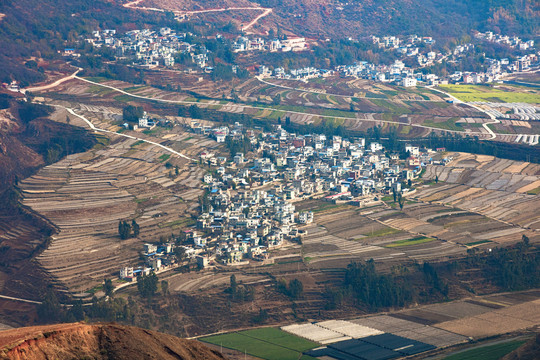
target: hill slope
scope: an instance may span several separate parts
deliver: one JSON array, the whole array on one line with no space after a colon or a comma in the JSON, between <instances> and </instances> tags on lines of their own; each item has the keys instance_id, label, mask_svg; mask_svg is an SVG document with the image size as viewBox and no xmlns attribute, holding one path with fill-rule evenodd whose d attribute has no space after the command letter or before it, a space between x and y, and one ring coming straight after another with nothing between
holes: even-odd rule
<instances>
[{"instance_id":1,"label":"hill slope","mask_svg":"<svg viewBox=\"0 0 540 360\"><path fill-rule=\"evenodd\" d=\"M339 1L329 0L257 0L262 6L274 8L274 13L282 19L284 27L294 31L299 30L308 35L324 34L334 36L354 36L374 34L383 35L414 34L439 38L452 37L458 38L464 35L470 35L471 30L489 31L530 36L538 35L539 29L540 7L538 2L531 0L364 0Z\"/></svg>"},{"instance_id":2,"label":"hill slope","mask_svg":"<svg viewBox=\"0 0 540 360\"><path fill-rule=\"evenodd\" d=\"M0 359L27 359L31 360L52 359L117 359L122 360L151 359L218 360L224 358L221 354L208 348L197 341L181 339L170 335L134 327L115 324L91 324L73 323L71 324L64 324L14 329L0 332Z\"/></svg>"}]
</instances>

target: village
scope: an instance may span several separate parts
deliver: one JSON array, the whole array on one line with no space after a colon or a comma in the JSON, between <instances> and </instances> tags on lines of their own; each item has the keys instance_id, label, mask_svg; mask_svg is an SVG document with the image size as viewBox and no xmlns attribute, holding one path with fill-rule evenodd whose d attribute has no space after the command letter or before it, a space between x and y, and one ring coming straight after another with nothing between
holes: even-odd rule
<instances>
[{"instance_id":1,"label":"village","mask_svg":"<svg viewBox=\"0 0 540 360\"><path fill-rule=\"evenodd\" d=\"M500 81L505 75L529 69L531 65L537 63L539 58L539 52L535 52L534 40L524 41L518 38L498 35L477 33L475 38L507 45L521 51L528 50L529 54L518 56L513 61L507 58L499 59L485 58L486 70L482 72L464 71L457 71L442 77L424 70L424 69L435 64L440 64L444 61L458 63L466 54L474 49L475 44L469 43L456 45L455 48L445 53L431 49L430 45L435 44L435 40L430 37L421 37L413 35L404 38L397 36L370 37L374 44L386 51L394 51L400 57L391 64L374 64L367 61L357 61L353 64L337 66L333 69L320 69L309 67L298 69L292 69L287 72L281 67L275 68L272 72L268 67L260 66L258 76L263 77L306 81L313 78L321 78L333 75L365 79L407 87L413 87L418 85L461 84L479 84ZM412 62L418 64L415 66L406 66Z\"/></svg>"},{"instance_id":2,"label":"village","mask_svg":"<svg viewBox=\"0 0 540 360\"><path fill-rule=\"evenodd\" d=\"M519 52L514 59L505 58L499 59L485 58L485 71L480 72L468 71L457 71L441 76L425 70L431 66L445 62L458 63L476 47L473 43L456 44L454 48L447 51L435 50L432 46L437 42L431 37L422 37L417 35L401 36L370 36L369 40L381 50L394 52L399 57L392 64L376 64L365 61L356 61L351 64L337 66L332 69L323 69L312 67L286 69L279 66L273 67L256 64L257 76L261 78L272 78L305 81L315 78L322 78L335 75L373 80L405 87L413 87L419 85L432 85L461 83L466 84L480 84L500 81L505 75L529 69L533 64L537 63L539 54L534 45L534 40L526 40L497 34L476 32L473 37L480 41L494 42L508 46ZM92 37L84 40L97 48L106 47L113 49L117 61L131 61L132 65L147 68L154 68L158 67L173 68L180 57L196 67L183 70L189 72L211 73L214 69L209 64L210 51L203 45L196 45L189 42L195 36L190 33L178 33L165 26L156 31L146 29L130 31L120 35L114 30L93 31ZM242 35L233 40L228 40L219 34L214 37L228 45L234 53L271 52L296 52L309 50L316 42L302 37L289 37L284 39L256 37ZM64 49L64 55L74 57L80 56L75 49ZM237 72L238 66L234 65L233 72ZM333 42L330 38L322 42ZM348 38L353 42L358 40Z\"/></svg>"},{"instance_id":3,"label":"village","mask_svg":"<svg viewBox=\"0 0 540 360\"><path fill-rule=\"evenodd\" d=\"M167 271L190 264L200 269L233 266L271 264L276 250L302 244L302 238L307 235L306 227L314 221L314 211L297 211L294 203L308 199L318 199L333 204L348 204L362 208L380 204L383 197L393 196L401 207L405 197L415 192L413 182L428 164L445 165L452 157L445 157L444 149L433 150L406 145L404 154L388 153L379 142L366 143L364 138L349 140L342 137L317 134L300 135L287 131L279 124L273 125L271 131L264 131L259 128L250 129L239 123L229 126L212 126L193 120L187 127L190 132L206 136L227 146L231 153L228 157L206 151L200 152L200 164L206 171L203 180L204 194L199 198L200 212L195 226L185 229L176 240L158 244L146 243L140 253L145 265L125 267L120 270L120 278L128 282L137 281L138 276Z\"/></svg>"},{"instance_id":4,"label":"village","mask_svg":"<svg viewBox=\"0 0 540 360\"><path fill-rule=\"evenodd\" d=\"M185 40L190 38L193 34L189 33L178 33L164 26L157 31L146 29L129 31L121 35L117 35L116 30L93 31L92 37L84 40L97 48L104 47L110 47L114 52L117 61L128 60L132 61L134 65L150 68L154 68L159 66L172 67L175 63L175 57L179 54L185 54L200 68L206 68L209 50L202 46L193 45ZM73 56L76 54L74 49L65 49L64 55L69 56Z\"/></svg>"}]
</instances>

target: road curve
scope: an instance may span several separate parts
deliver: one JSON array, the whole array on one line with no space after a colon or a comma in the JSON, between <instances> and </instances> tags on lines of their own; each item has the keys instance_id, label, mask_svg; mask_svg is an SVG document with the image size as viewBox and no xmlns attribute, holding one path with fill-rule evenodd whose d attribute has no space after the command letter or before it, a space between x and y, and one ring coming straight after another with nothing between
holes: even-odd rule
<instances>
[{"instance_id":1,"label":"road curve","mask_svg":"<svg viewBox=\"0 0 540 360\"><path fill-rule=\"evenodd\" d=\"M182 16L207 13L214 12L237 11L248 10L259 10L264 11L255 18L248 24L242 28L243 32L247 30L253 26L262 18L268 15L273 11L271 8L257 7L235 7L221 8L198 10L189 10L185 11L179 10L167 10L159 8L154 8L141 6L137 6L145 0L137 0L129 2L123 5L123 7L133 9L150 11L165 12L169 11L173 13L178 16Z\"/></svg>"},{"instance_id":2,"label":"road curve","mask_svg":"<svg viewBox=\"0 0 540 360\"><path fill-rule=\"evenodd\" d=\"M466 133L461 131L450 130L415 124L405 124L396 121L372 119L359 119L347 117L333 116L323 115L305 112L292 111L267 107L263 107L239 104L240 107L261 110L279 111L292 114L317 116L321 118L332 119L355 120L382 123L386 123L398 125L407 125L413 127L417 127L437 131L469 135L486 135L479 132L470 132ZM172 100L153 98L132 94L120 89L108 85L102 84L76 76L75 78L92 84L100 86L137 98L146 100L176 104L193 104L198 105L201 104L195 101L179 100Z\"/></svg>"},{"instance_id":3,"label":"road curve","mask_svg":"<svg viewBox=\"0 0 540 360\"><path fill-rule=\"evenodd\" d=\"M462 101L454 96L444 91L435 88L431 86L427 86L425 87L429 89L443 94L451 98L456 103L461 103L465 105L475 109L489 116L492 121L491 122L483 123L482 125L487 132L488 132L491 137L489 140L493 140L496 139L497 135L496 133L492 131L489 127L490 124L495 124L500 123L500 121L496 119L496 117L490 113L483 109L475 105Z\"/></svg>"},{"instance_id":4,"label":"road curve","mask_svg":"<svg viewBox=\"0 0 540 360\"><path fill-rule=\"evenodd\" d=\"M59 85L64 82L74 79L78 73L83 69L79 68L74 73L70 75L60 79L50 84L25 89L21 89L20 92L24 94L27 92L40 91L47 90L51 88L53 88Z\"/></svg>"},{"instance_id":5,"label":"road curve","mask_svg":"<svg viewBox=\"0 0 540 360\"><path fill-rule=\"evenodd\" d=\"M300 88L296 88L284 85L276 84L270 82L265 80L260 76L254 76L257 80L265 84L272 86L291 90L310 93L327 95L340 97L345 98L352 98L356 96L345 95L323 92L319 92L311 90ZM414 99L399 99L403 101L422 102L442 102L436 100ZM366 96L357 98L361 99L369 99L384 100L384 99L373 97L369 97Z\"/></svg>"},{"instance_id":6,"label":"road curve","mask_svg":"<svg viewBox=\"0 0 540 360\"><path fill-rule=\"evenodd\" d=\"M196 160L176 151L169 147L163 145L156 142L134 136L115 132L113 131L97 128L94 124L83 116L76 113L73 109L69 108L59 105L53 105L53 106L62 108L66 110L71 114L81 119L93 130L98 132L102 132L116 135L128 138L145 142L159 147L173 154L188 160L196 162Z\"/></svg>"}]
</instances>

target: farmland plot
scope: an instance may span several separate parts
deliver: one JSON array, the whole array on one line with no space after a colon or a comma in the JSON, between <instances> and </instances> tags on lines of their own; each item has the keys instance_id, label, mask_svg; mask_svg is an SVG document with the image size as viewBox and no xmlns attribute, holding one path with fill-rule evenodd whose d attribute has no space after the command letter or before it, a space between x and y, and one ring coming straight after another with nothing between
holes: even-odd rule
<instances>
[{"instance_id":1,"label":"farmland plot","mask_svg":"<svg viewBox=\"0 0 540 360\"><path fill-rule=\"evenodd\" d=\"M446 204L462 209L478 213L509 224L516 224L513 229L501 228L485 236L502 241L507 237L518 238L523 234L528 234L527 229L540 229L540 202L537 194L526 193L540 185L540 170L539 165L499 159L487 156L478 156L466 154L462 154L447 166L429 165L424 175L424 179L438 179L447 183L417 191L413 198L426 202Z\"/></svg>"},{"instance_id":2,"label":"farmland plot","mask_svg":"<svg viewBox=\"0 0 540 360\"><path fill-rule=\"evenodd\" d=\"M190 164L183 158L170 157L164 148L111 134L109 145L83 153L68 156L64 160L41 169L36 175L22 181L20 185L23 196L23 203L50 220L58 229L57 234L53 235L50 246L37 258L41 265L54 276L71 292L80 292L91 288L118 271L123 266L137 264L142 242L158 240L160 236L167 237L184 226L192 224L191 216L197 205L197 198L200 193L200 184L204 171L195 164ZM102 122L104 128L113 121L114 110L87 106L84 115L94 122ZM121 240L118 235L118 221L136 219L141 231L137 238ZM202 149L195 143L188 143L189 153L198 153ZM178 167L178 174L166 167L164 159ZM180 141L166 139L173 145L186 138L176 133Z\"/></svg>"}]
</instances>

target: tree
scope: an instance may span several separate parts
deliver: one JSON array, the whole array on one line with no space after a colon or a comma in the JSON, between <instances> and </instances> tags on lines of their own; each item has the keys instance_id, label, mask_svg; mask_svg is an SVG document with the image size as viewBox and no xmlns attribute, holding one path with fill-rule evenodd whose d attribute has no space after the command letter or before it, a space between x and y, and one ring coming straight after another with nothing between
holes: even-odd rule
<instances>
[{"instance_id":1,"label":"tree","mask_svg":"<svg viewBox=\"0 0 540 360\"><path fill-rule=\"evenodd\" d=\"M157 291L158 285L158 278L156 274L152 272L149 276L144 275L138 278L137 285L138 291L141 296L146 298L150 298L154 296Z\"/></svg>"},{"instance_id":2,"label":"tree","mask_svg":"<svg viewBox=\"0 0 540 360\"><path fill-rule=\"evenodd\" d=\"M438 183L439 179L438 175L436 175L435 179L435 183Z\"/></svg>"},{"instance_id":3,"label":"tree","mask_svg":"<svg viewBox=\"0 0 540 360\"><path fill-rule=\"evenodd\" d=\"M398 203L401 211L403 209L404 203L404 199L401 193L399 193L398 196Z\"/></svg>"},{"instance_id":4,"label":"tree","mask_svg":"<svg viewBox=\"0 0 540 360\"><path fill-rule=\"evenodd\" d=\"M69 311L73 317L75 321L80 321L84 320L85 316L82 300L78 299L74 304Z\"/></svg>"},{"instance_id":5,"label":"tree","mask_svg":"<svg viewBox=\"0 0 540 360\"><path fill-rule=\"evenodd\" d=\"M104 282L103 289L106 296L112 296L114 289L114 287L111 279L105 279Z\"/></svg>"},{"instance_id":6,"label":"tree","mask_svg":"<svg viewBox=\"0 0 540 360\"><path fill-rule=\"evenodd\" d=\"M164 280L162 280L161 283L161 289L163 296L167 296L165 295L169 294L169 286L168 281Z\"/></svg>"},{"instance_id":7,"label":"tree","mask_svg":"<svg viewBox=\"0 0 540 360\"><path fill-rule=\"evenodd\" d=\"M185 248L182 246L175 246L173 251L175 256L176 256L178 262L182 262L184 260L185 256Z\"/></svg>"},{"instance_id":8,"label":"tree","mask_svg":"<svg viewBox=\"0 0 540 360\"><path fill-rule=\"evenodd\" d=\"M131 228L133 233L132 235L133 237L137 237L139 235L140 231L140 227L135 220L134 218L132 221Z\"/></svg>"},{"instance_id":9,"label":"tree","mask_svg":"<svg viewBox=\"0 0 540 360\"><path fill-rule=\"evenodd\" d=\"M191 118L198 119L202 118L202 112L200 108L196 105L194 104L189 107L189 114Z\"/></svg>"},{"instance_id":10,"label":"tree","mask_svg":"<svg viewBox=\"0 0 540 360\"><path fill-rule=\"evenodd\" d=\"M52 289L49 289L46 294L42 302L37 309L38 316L41 322L58 322L62 320L62 308L55 294Z\"/></svg>"},{"instance_id":11,"label":"tree","mask_svg":"<svg viewBox=\"0 0 540 360\"><path fill-rule=\"evenodd\" d=\"M234 295L237 291L238 286L237 282L236 277L233 273L230 277L230 285L231 293Z\"/></svg>"},{"instance_id":12,"label":"tree","mask_svg":"<svg viewBox=\"0 0 540 360\"><path fill-rule=\"evenodd\" d=\"M143 108L141 107L136 107L132 105L129 105L123 108L123 118L124 122L137 123L139 119L143 116L144 112Z\"/></svg>"},{"instance_id":13,"label":"tree","mask_svg":"<svg viewBox=\"0 0 540 360\"><path fill-rule=\"evenodd\" d=\"M350 106L350 112L354 112L355 111L355 107L353 103L351 101Z\"/></svg>"},{"instance_id":14,"label":"tree","mask_svg":"<svg viewBox=\"0 0 540 360\"><path fill-rule=\"evenodd\" d=\"M289 116L288 115L285 119L285 124L286 126L290 126L291 122L291 120Z\"/></svg>"},{"instance_id":15,"label":"tree","mask_svg":"<svg viewBox=\"0 0 540 360\"><path fill-rule=\"evenodd\" d=\"M274 106L275 105L279 105L281 102L281 96L279 93L275 95L272 102Z\"/></svg>"},{"instance_id":16,"label":"tree","mask_svg":"<svg viewBox=\"0 0 540 360\"><path fill-rule=\"evenodd\" d=\"M289 296L293 299L297 299L302 296L303 290L303 286L302 282L298 279L294 279L289 282L288 290Z\"/></svg>"},{"instance_id":17,"label":"tree","mask_svg":"<svg viewBox=\"0 0 540 360\"><path fill-rule=\"evenodd\" d=\"M123 220L125 221L120 220L122 221L119 221L118 230L120 237L123 240L127 239L131 237L131 227L127 221Z\"/></svg>"}]
</instances>

